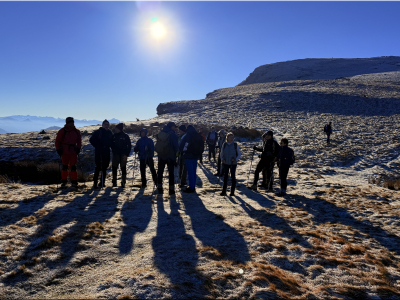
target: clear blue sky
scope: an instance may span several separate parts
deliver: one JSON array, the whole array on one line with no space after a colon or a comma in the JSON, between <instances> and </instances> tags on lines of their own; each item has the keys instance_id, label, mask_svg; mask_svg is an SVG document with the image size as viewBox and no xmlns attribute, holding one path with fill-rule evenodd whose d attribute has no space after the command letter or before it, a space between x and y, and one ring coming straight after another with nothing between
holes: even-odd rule
<instances>
[{"instance_id":1,"label":"clear blue sky","mask_svg":"<svg viewBox=\"0 0 400 300\"><path fill-rule=\"evenodd\" d=\"M207 93L216 89L235 86L242 81L258 66L275 62L306 58L354 58L399 55L400 43L400 2L48 2L0 2L0 116L23 114L58 117L72 116L78 119L92 119L117 118L125 121L150 118L156 115L156 107L160 102L203 99ZM156 24L161 24L166 32L160 39L152 35L151 28Z\"/></svg>"}]
</instances>

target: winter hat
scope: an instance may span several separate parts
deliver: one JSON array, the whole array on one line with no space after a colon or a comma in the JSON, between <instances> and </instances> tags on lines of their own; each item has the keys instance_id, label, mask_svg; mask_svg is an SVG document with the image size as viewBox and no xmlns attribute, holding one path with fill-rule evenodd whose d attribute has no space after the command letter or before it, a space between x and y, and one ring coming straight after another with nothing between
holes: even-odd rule
<instances>
[{"instance_id":1,"label":"winter hat","mask_svg":"<svg viewBox=\"0 0 400 300\"><path fill-rule=\"evenodd\" d=\"M117 128L121 131L123 131L123 123L118 123L120 124L116 125L116 129Z\"/></svg>"},{"instance_id":2,"label":"winter hat","mask_svg":"<svg viewBox=\"0 0 400 300\"><path fill-rule=\"evenodd\" d=\"M167 125L167 127L173 128L171 127L175 126L176 128L176 124L174 122L169 122Z\"/></svg>"},{"instance_id":3,"label":"winter hat","mask_svg":"<svg viewBox=\"0 0 400 300\"><path fill-rule=\"evenodd\" d=\"M267 135L273 136L273 132L272 131L268 131L266 132L261 136L264 137Z\"/></svg>"},{"instance_id":4,"label":"winter hat","mask_svg":"<svg viewBox=\"0 0 400 300\"><path fill-rule=\"evenodd\" d=\"M110 123L109 122L106 118L102 123L102 124L106 123Z\"/></svg>"},{"instance_id":5,"label":"winter hat","mask_svg":"<svg viewBox=\"0 0 400 300\"><path fill-rule=\"evenodd\" d=\"M67 117L66 120L66 124L73 122L74 122L74 118L72 117Z\"/></svg>"},{"instance_id":6,"label":"winter hat","mask_svg":"<svg viewBox=\"0 0 400 300\"><path fill-rule=\"evenodd\" d=\"M223 133L221 134L225 135L225 131L222 129L221 129L218 134Z\"/></svg>"},{"instance_id":7,"label":"winter hat","mask_svg":"<svg viewBox=\"0 0 400 300\"><path fill-rule=\"evenodd\" d=\"M146 128L142 128L140 131L140 135L142 131L144 131L146 135L146 137L148 132Z\"/></svg>"},{"instance_id":8,"label":"winter hat","mask_svg":"<svg viewBox=\"0 0 400 300\"><path fill-rule=\"evenodd\" d=\"M182 132L186 132L186 130L187 130L185 125L181 125L180 127L179 125L179 130L184 131Z\"/></svg>"},{"instance_id":9,"label":"winter hat","mask_svg":"<svg viewBox=\"0 0 400 300\"><path fill-rule=\"evenodd\" d=\"M216 130L215 129L214 125L213 127L211 127L212 130Z\"/></svg>"}]
</instances>

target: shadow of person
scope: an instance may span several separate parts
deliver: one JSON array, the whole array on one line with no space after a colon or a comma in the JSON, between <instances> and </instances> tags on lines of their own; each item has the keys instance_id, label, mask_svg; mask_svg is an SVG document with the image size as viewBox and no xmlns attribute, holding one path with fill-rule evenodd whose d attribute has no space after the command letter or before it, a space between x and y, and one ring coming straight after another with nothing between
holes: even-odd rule
<instances>
[{"instance_id":1,"label":"shadow of person","mask_svg":"<svg viewBox=\"0 0 400 300\"><path fill-rule=\"evenodd\" d=\"M313 221L318 224L322 224L327 222L338 223L349 226L370 236L375 239L383 246L390 250L400 254L400 237L388 233L383 229L378 226L374 226L371 222L364 220L365 221L360 221L354 218L346 209L339 207L334 204L323 199L310 199L303 196L295 195L288 195L287 198L291 203L293 207L299 207L305 210L314 216Z\"/></svg>"},{"instance_id":2,"label":"shadow of person","mask_svg":"<svg viewBox=\"0 0 400 300\"><path fill-rule=\"evenodd\" d=\"M174 196L171 196L170 201L171 214L165 212L163 198L157 197L157 210L158 214L157 235L153 238L152 243L154 254L154 263L159 271L167 275L173 285L178 286L172 292L172 298L193 298L191 297L203 298L207 293L206 289L203 287L204 277L196 268L198 261L198 253L195 244L194 238L186 233L184 226L183 220L178 210L179 206Z\"/></svg>"},{"instance_id":3,"label":"shadow of person","mask_svg":"<svg viewBox=\"0 0 400 300\"><path fill-rule=\"evenodd\" d=\"M137 232L143 232L147 227L151 219L153 211L152 208L152 200L150 196L145 199L140 199L143 198L144 189L140 189L132 201L126 201L121 209L121 213L123 221L125 225L122 229L122 231L119 243L119 250L120 254L129 254L133 247L133 243L134 237Z\"/></svg>"},{"instance_id":4,"label":"shadow of person","mask_svg":"<svg viewBox=\"0 0 400 300\"><path fill-rule=\"evenodd\" d=\"M238 231L227 224L214 213L206 209L206 208L202 201L197 194L183 195L182 200L185 206L186 213L190 216L193 230L197 238L201 240L204 246L210 246L216 249L221 253L223 258L234 261L238 263L244 263L250 260L250 256L248 250L247 245L242 235Z\"/></svg>"},{"instance_id":5,"label":"shadow of person","mask_svg":"<svg viewBox=\"0 0 400 300\"><path fill-rule=\"evenodd\" d=\"M21 220L25 217L28 217L32 215L40 209L41 209L49 202L53 200L57 197L61 195L66 194L66 191L63 191L59 194L51 193L47 193L20 201L18 206L16 208L8 209L2 209L0 212L0 227L10 225L8 224L13 224Z\"/></svg>"}]
</instances>

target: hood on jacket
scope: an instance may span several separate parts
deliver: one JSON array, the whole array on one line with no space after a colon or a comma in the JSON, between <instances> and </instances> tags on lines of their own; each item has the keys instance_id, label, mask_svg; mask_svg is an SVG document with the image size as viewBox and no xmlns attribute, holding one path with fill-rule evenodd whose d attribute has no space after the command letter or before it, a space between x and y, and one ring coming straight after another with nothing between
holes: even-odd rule
<instances>
[{"instance_id":1,"label":"hood on jacket","mask_svg":"<svg viewBox=\"0 0 400 300\"><path fill-rule=\"evenodd\" d=\"M195 129L192 125L188 125L187 130L187 132L186 130L187 134L193 133L197 132Z\"/></svg>"},{"instance_id":2,"label":"hood on jacket","mask_svg":"<svg viewBox=\"0 0 400 300\"><path fill-rule=\"evenodd\" d=\"M218 133L218 137L221 132L224 136L226 135L224 130L222 128Z\"/></svg>"},{"instance_id":3,"label":"hood on jacket","mask_svg":"<svg viewBox=\"0 0 400 300\"><path fill-rule=\"evenodd\" d=\"M147 136L148 132L146 128L142 128L140 131L140 135L141 137L141 132L144 131L145 132L145 136Z\"/></svg>"}]
</instances>

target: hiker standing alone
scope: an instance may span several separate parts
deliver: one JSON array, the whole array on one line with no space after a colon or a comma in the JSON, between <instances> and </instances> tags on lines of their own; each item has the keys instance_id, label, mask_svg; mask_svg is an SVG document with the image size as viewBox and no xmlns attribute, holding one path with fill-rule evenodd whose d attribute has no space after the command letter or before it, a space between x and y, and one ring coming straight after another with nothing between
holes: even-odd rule
<instances>
[{"instance_id":1,"label":"hiker standing alone","mask_svg":"<svg viewBox=\"0 0 400 300\"><path fill-rule=\"evenodd\" d=\"M55 147L57 152L62 160L62 170L61 174L62 182L61 187L65 187L67 183L68 173L68 168L69 166L70 174L71 184L74 188L78 186L78 181L76 165L78 158L78 154L80 153L82 144L81 134L79 130L75 128L74 123L74 119L71 117L67 117L65 126L57 132L57 136L55 142Z\"/></svg>"},{"instance_id":2,"label":"hiker standing alone","mask_svg":"<svg viewBox=\"0 0 400 300\"><path fill-rule=\"evenodd\" d=\"M147 137L147 129L143 127L140 131L140 138L137 142L134 148L134 152L139 154L140 168L141 178L142 184L141 188L146 188L147 184L146 173L146 165L149 166L154 184L155 186L157 183L157 175L154 166L154 159L153 161L154 153L154 144L153 140Z\"/></svg>"},{"instance_id":3,"label":"hiker standing alone","mask_svg":"<svg viewBox=\"0 0 400 300\"><path fill-rule=\"evenodd\" d=\"M284 139L281 139L281 143L280 152L279 150L277 165L278 163L279 171L280 185L281 189L279 193L277 193L277 196L281 196L281 197L286 195L287 183L287 177L289 170L290 167L295 161L294 151L290 148L288 146L288 141L286 138L282 138Z\"/></svg>"},{"instance_id":4,"label":"hiker standing alone","mask_svg":"<svg viewBox=\"0 0 400 300\"><path fill-rule=\"evenodd\" d=\"M230 171L231 175L232 182L230 196L234 196L236 185L236 173L237 163L241 156L241 152L238 144L234 142L234 135L231 131L227 135L227 141L223 145L221 151L221 158L223 166L223 172L224 180L222 193L220 195L225 197L227 188L229 171Z\"/></svg>"},{"instance_id":5,"label":"hiker standing alone","mask_svg":"<svg viewBox=\"0 0 400 300\"><path fill-rule=\"evenodd\" d=\"M158 154L158 172L157 177L158 187L158 191L161 195L163 192L163 188L162 183L165 166L166 164L168 169L169 175L169 194L171 195L175 194L174 181L175 181L174 174L174 169L176 161L176 154L178 150L178 138L175 132L176 126L174 122L169 122L162 130L158 135L155 150Z\"/></svg>"},{"instance_id":6,"label":"hiker standing alone","mask_svg":"<svg viewBox=\"0 0 400 300\"><path fill-rule=\"evenodd\" d=\"M325 125L324 130L325 134L326 132L327 138L327 144L330 144L330 136L332 133L332 122L329 122L329 124Z\"/></svg>"},{"instance_id":7,"label":"hiker standing alone","mask_svg":"<svg viewBox=\"0 0 400 300\"><path fill-rule=\"evenodd\" d=\"M223 175L223 171L221 169L221 151L222 147L225 142L226 139L225 132L222 128L217 135L219 136L216 147L217 148L219 149L217 161L217 173L213 175L216 176L221 176Z\"/></svg>"},{"instance_id":8,"label":"hiker standing alone","mask_svg":"<svg viewBox=\"0 0 400 300\"><path fill-rule=\"evenodd\" d=\"M269 131L264 133L262 137L266 139L265 144L264 142L263 149L255 146L252 148L257 151L262 152L261 159L258 164L255 171L254 176L254 181L251 189L257 191L257 184L259 177L259 173L266 167L266 172L267 178L266 178L268 186L268 192L273 192L273 183L274 179L273 176L273 172L275 161L278 156L280 147L276 140L273 137L273 132Z\"/></svg>"},{"instance_id":9,"label":"hiker standing alone","mask_svg":"<svg viewBox=\"0 0 400 300\"><path fill-rule=\"evenodd\" d=\"M206 142L208 146L209 151L208 155L208 159L209 161L211 160L211 156L213 156L214 160L214 162L216 162L215 153L215 149L218 138L218 136L216 132L215 131L215 127L212 127L210 132L208 134L206 140Z\"/></svg>"},{"instance_id":10,"label":"hiker standing alone","mask_svg":"<svg viewBox=\"0 0 400 300\"><path fill-rule=\"evenodd\" d=\"M184 190L184 192L189 193L193 193L195 192L197 161L202 155L204 150L204 142L202 136L195 129L191 124L187 128L187 134L183 137L179 146L180 151L183 155L188 173L189 187Z\"/></svg>"},{"instance_id":11,"label":"hiker standing alone","mask_svg":"<svg viewBox=\"0 0 400 300\"><path fill-rule=\"evenodd\" d=\"M115 128L115 133L114 133L111 145L113 155L112 162L112 174L113 180L112 178L113 187L117 187L117 174L118 166L120 165L122 175L121 182L121 187L123 188L125 187L127 170L126 172L127 159L130 154L131 150L131 141L129 137L123 130L123 123L119 123Z\"/></svg>"},{"instance_id":12,"label":"hiker standing alone","mask_svg":"<svg viewBox=\"0 0 400 300\"><path fill-rule=\"evenodd\" d=\"M104 120L101 127L98 130L94 131L89 141L94 148L95 146L95 170L93 180L94 181L93 188L98 188L98 181L100 170L102 173L102 179L101 186L104 187L107 173L107 170L110 163L110 149L113 136L112 132L109 129L110 124L108 120Z\"/></svg>"}]
</instances>

